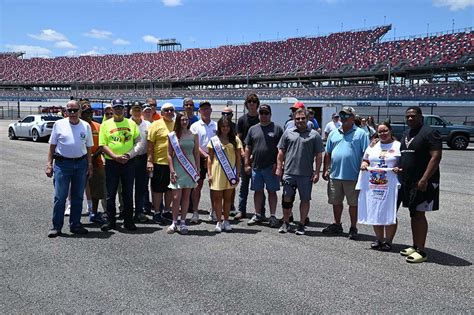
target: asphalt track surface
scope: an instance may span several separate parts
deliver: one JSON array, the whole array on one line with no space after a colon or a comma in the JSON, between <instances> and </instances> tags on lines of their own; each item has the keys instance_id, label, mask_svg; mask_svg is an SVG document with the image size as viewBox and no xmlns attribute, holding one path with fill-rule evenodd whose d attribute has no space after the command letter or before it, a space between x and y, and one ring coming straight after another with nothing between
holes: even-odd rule
<instances>
[{"instance_id":1,"label":"asphalt track surface","mask_svg":"<svg viewBox=\"0 0 474 315\"><path fill-rule=\"evenodd\" d=\"M471 166L474 156L474 150L460 151L444 150L441 166L441 211L428 214L429 230L427 246L428 262L415 265L407 264L397 251L412 243L407 209L400 209L398 229L393 252L385 253L369 250L373 233L371 227L359 225L360 241L347 240L347 236L326 237L320 231L331 222L332 212L326 201L326 183L322 181L314 186L310 213L311 223L304 237L293 234L281 235L267 226L247 226L246 221L234 224L232 233L215 235L212 225L205 222L191 227L189 235L167 235L164 226L153 224L140 224L137 232L127 233L122 229L104 234L97 226L89 224L84 216L83 221L90 232L84 237L72 236L65 226L66 236L48 240L46 234L51 226L53 181L44 175L48 144L22 140L10 141L7 137L7 121L0 121L1 172L0 207L0 313L209 313L363 313L397 312L420 313L473 313L473 263L474 258L472 230L473 184L474 173ZM209 192L205 188L200 209L209 210ZM342 220L346 233L348 228L348 214L345 209ZM251 193L248 205L249 212L253 212ZM208 220L203 211L200 219ZM281 217L280 204L276 216Z\"/></svg>"}]
</instances>

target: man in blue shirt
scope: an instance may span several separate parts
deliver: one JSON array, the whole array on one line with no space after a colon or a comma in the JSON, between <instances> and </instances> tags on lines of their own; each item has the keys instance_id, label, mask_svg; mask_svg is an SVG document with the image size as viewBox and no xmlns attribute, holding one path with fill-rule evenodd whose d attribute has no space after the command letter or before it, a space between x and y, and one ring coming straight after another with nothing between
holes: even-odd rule
<instances>
[{"instance_id":1,"label":"man in blue shirt","mask_svg":"<svg viewBox=\"0 0 474 315\"><path fill-rule=\"evenodd\" d=\"M326 154L324 159L323 176L324 180L329 180L328 185L328 203L333 205L334 223L325 228L322 232L325 234L339 234L343 232L341 221L343 206L343 201L345 196L349 207L349 211L351 223L349 234L349 239L357 239L358 233L356 226L357 220L358 193L355 189L362 158L365 150L369 144L369 140L365 131L354 125L355 112L352 107L344 107L339 113L342 124L340 128L334 130L329 134L326 146Z\"/></svg>"}]
</instances>

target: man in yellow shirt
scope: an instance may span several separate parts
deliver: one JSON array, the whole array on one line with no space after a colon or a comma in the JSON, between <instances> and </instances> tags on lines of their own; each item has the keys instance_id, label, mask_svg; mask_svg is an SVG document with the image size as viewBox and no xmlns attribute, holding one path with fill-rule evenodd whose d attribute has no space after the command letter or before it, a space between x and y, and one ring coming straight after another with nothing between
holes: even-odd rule
<instances>
[{"instance_id":1,"label":"man in yellow shirt","mask_svg":"<svg viewBox=\"0 0 474 315\"><path fill-rule=\"evenodd\" d=\"M140 141L141 137L138 127L135 122L124 117L124 103L122 99L117 99L112 102L113 113L114 111L113 119L109 119L103 122L100 129L99 138L99 145L102 149L105 155L106 189L107 187L107 222L101 226L101 231L107 231L116 228L116 207L115 202L119 181L122 185L122 196L124 204L124 228L128 230L135 230L137 229L133 221L133 195L134 173L134 158L137 151L133 149Z\"/></svg>"},{"instance_id":2,"label":"man in yellow shirt","mask_svg":"<svg viewBox=\"0 0 474 315\"><path fill-rule=\"evenodd\" d=\"M168 145L168 134L174 129L174 122L173 120L175 112L174 106L170 103L164 103L161 108L161 113L162 119L157 120L152 123L148 130L147 167L148 172L153 174L151 181L151 185L153 196L153 206L155 210L154 221L161 222L165 219L171 220L172 216L170 211L171 197L171 192L168 186L170 183L170 170L167 159ZM163 196L165 193L165 206L162 214L159 213L159 209Z\"/></svg>"}]
</instances>

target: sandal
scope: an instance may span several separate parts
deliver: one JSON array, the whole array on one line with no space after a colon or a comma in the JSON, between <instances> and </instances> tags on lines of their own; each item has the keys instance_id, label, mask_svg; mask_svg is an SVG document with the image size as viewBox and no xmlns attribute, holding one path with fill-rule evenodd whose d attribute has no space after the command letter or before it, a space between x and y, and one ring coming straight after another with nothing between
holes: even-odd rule
<instances>
[{"instance_id":1,"label":"sandal","mask_svg":"<svg viewBox=\"0 0 474 315\"><path fill-rule=\"evenodd\" d=\"M416 247L412 246L409 247L404 249L400 251L400 254L403 256L408 256L412 254L417 251Z\"/></svg>"},{"instance_id":2,"label":"sandal","mask_svg":"<svg viewBox=\"0 0 474 315\"><path fill-rule=\"evenodd\" d=\"M380 246L379 248L381 251L388 252L392 250L392 246L391 243L387 242L383 242Z\"/></svg>"},{"instance_id":3,"label":"sandal","mask_svg":"<svg viewBox=\"0 0 474 315\"><path fill-rule=\"evenodd\" d=\"M423 252L419 250L417 250L410 255L406 257L406 261L409 263L421 263L426 261L427 259L427 255Z\"/></svg>"},{"instance_id":4,"label":"sandal","mask_svg":"<svg viewBox=\"0 0 474 315\"><path fill-rule=\"evenodd\" d=\"M371 246L371 249L376 250L380 250L382 244L379 240L375 240L377 241L372 242L370 246Z\"/></svg>"}]
</instances>

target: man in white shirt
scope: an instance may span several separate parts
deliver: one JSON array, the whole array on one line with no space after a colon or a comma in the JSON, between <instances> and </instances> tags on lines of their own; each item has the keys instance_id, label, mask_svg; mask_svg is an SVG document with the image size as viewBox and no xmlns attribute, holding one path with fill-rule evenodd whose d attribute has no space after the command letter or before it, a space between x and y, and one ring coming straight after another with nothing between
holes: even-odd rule
<instances>
[{"instance_id":1,"label":"man in white shirt","mask_svg":"<svg viewBox=\"0 0 474 315\"><path fill-rule=\"evenodd\" d=\"M329 122L326 126L324 130L324 138L327 139L332 130L334 130L340 128L342 124L341 123L339 119L339 114L337 113L333 113L332 116L332 121Z\"/></svg>"},{"instance_id":2,"label":"man in white shirt","mask_svg":"<svg viewBox=\"0 0 474 315\"><path fill-rule=\"evenodd\" d=\"M199 205L203 183L207 173L207 166L208 150L207 146L211 138L216 134L217 128L217 123L211 120L212 108L210 102L206 101L200 102L199 108L200 120L191 125L190 130L193 134L197 134L199 141L199 148L201 160L200 161L200 178L198 182L198 186L193 190L192 195L193 214L191 221L194 223L198 223L199 219L198 207Z\"/></svg>"},{"instance_id":3,"label":"man in white shirt","mask_svg":"<svg viewBox=\"0 0 474 315\"><path fill-rule=\"evenodd\" d=\"M91 148L93 144L92 134L90 125L86 122L79 119L80 115L80 107L78 101L72 100L67 103L66 108L69 117L59 120L54 124L49 143L48 161L46 167L45 172L48 177L54 176L54 203L52 223L53 227L48 233L48 237L52 238L61 235L61 231L64 221L65 205L69 190L71 199L70 221L70 231L74 234L85 234L89 232L82 226L80 222L82 210L83 198L87 177L92 175L93 167L91 156Z\"/></svg>"}]
</instances>

